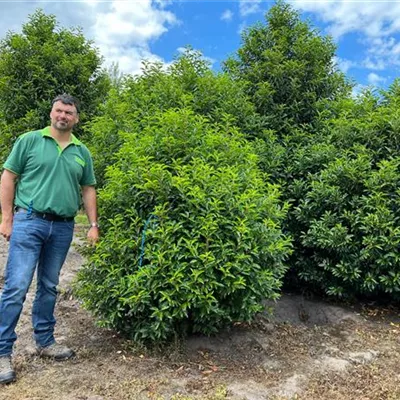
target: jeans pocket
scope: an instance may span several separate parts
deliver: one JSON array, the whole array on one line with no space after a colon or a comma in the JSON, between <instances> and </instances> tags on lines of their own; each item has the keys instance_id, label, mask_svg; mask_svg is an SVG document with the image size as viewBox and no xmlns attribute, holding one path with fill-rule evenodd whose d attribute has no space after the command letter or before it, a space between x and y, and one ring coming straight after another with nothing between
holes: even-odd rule
<instances>
[{"instance_id":1,"label":"jeans pocket","mask_svg":"<svg viewBox=\"0 0 400 400\"><path fill-rule=\"evenodd\" d=\"M27 212L23 211L17 211L14 215L14 220L15 220L21 221L28 218L28 216Z\"/></svg>"}]
</instances>

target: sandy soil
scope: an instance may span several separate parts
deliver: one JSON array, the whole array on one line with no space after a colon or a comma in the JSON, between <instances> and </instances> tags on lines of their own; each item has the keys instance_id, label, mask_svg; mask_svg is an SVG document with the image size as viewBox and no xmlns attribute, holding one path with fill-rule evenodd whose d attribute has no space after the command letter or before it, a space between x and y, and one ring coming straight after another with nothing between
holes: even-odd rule
<instances>
[{"instance_id":1,"label":"sandy soil","mask_svg":"<svg viewBox=\"0 0 400 400\"><path fill-rule=\"evenodd\" d=\"M166 348L149 350L121 338L116 332L96 327L94 320L71 294L71 283L83 260L72 246L62 272L57 310L57 337L59 341L72 346L78 355L72 360L60 363L40 359L33 355L30 316L34 285L29 293L18 328L18 339L15 350L14 362L18 378L16 383L0 387L0 400L73 400L180 399L287 400L292 399L317 400L400 400L400 324L399 309L360 305L353 308L345 308L293 295L285 294L277 304L266 303L267 309L274 309L274 318L262 314L252 325L237 325L213 338L193 337L182 343L172 343ZM0 241L0 277L6 261L7 243Z\"/></svg>"}]
</instances>

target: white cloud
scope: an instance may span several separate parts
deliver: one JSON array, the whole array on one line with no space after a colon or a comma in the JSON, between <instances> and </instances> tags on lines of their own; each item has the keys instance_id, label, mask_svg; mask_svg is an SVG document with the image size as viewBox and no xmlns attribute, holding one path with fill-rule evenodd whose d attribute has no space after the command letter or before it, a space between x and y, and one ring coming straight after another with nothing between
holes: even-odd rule
<instances>
[{"instance_id":1,"label":"white cloud","mask_svg":"<svg viewBox=\"0 0 400 400\"><path fill-rule=\"evenodd\" d=\"M179 23L175 15L166 9L170 0L153 0L127 1L115 0L106 2L101 0L85 0L72 3L66 0L62 1L41 1L13 2L2 2L0 17L0 38L4 37L7 31L12 30L20 33L22 25L28 21L28 15L33 13L36 8L42 8L46 14L54 14L60 26L68 29L72 27L81 27L85 36L94 41L94 45L99 48L100 52L104 57L106 66L117 63L122 72L135 74L141 72L141 64L143 59L162 61L160 57L150 51L149 43L158 39L173 26Z\"/></svg>"},{"instance_id":2,"label":"white cloud","mask_svg":"<svg viewBox=\"0 0 400 400\"><path fill-rule=\"evenodd\" d=\"M155 8L150 0L143 0L139 2L130 2L112 1L110 5L110 9L104 12L101 12L96 15L96 22L93 29L95 40L105 45L111 44L118 45L122 47L128 45L146 46L149 41L156 39L168 30L167 26L177 22L175 16L170 12L161 9Z\"/></svg>"},{"instance_id":3,"label":"white cloud","mask_svg":"<svg viewBox=\"0 0 400 400\"><path fill-rule=\"evenodd\" d=\"M156 7L150 0L143 0L139 2L130 2L112 1L107 10L96 13L96 21L91 28L91 32L96 44L105 58L107 64L118 63L120 71L136 74L140 73L143 59L162 61L159 57L151 53L149 47L149 42L157 39L168 30L168 27L178 23L177 19L172 13L161 8Z\"/></svg>"},{"instance_id":4,"label":"white cloud","mask_svg":"<svg viewBox=\"0 0 400 400\"><path fill-rule=\"evenodd\" d=\"M154 2L162 8L166 7L170 5L175 1L173 0L153 0ZM128 1L130 0L126 0Z\"/></svg>"},{"instance_id":5,"label":"white cloud","mask_svg":"<svg viewBox=\"0 0 400 400\"><path fill-rule=\"evenodd\" d=\"M378 75L375 73L372 73L368 74L368 83L372 85L376 86L382 83L384 83L386 82L386 78L383 77Z\"/></svg>"},{"instance_id":6,"label":"white cloud","mask_svg":"<svg viewBox=\"0 0 400 400\"><path fill-rule=\"evenodd\" d=\"M83 2L90 6L94 6L93 7L97 5L98 1L99 0L84 0Z\"/></svg>"},{"instance_id":7,"label":"white cloud","mask_svg":"<svg viewBox=\"0 0 400 400\"><path fill-rule=\"evenodd\" d=\"M322 1L290 0L294 7L303 11L317 13L324 22L330 24L329 31L336 39L347 33L356 31L364 33L367 37L376 37L389 35L400 30L400 3L398 2L377 0L372 2L339 0L335 1Z\"/></svg>"},{"instance_id":8,"label":"white cloud","mask_svg":"<svg viewBox=\"0 0 400 400\"><path fill-rule=\"evenodd\" d=\"M366 47L365 58L362 64L365 68L375 70L383 70L389 67L400 66L400 43L393 37L400 32L400 2L379 0L371 1L350 1L346 0L330 1L323 1L291 0L292 5L296 8L302 11L315 13L323 22L327 24L327 32L333 36L336 40L349 33L359 33L361 43Z\"/></svg>"},{"instance_id":9,"label":"white cloud","mask_svg":"<svg viewBox=\"0 0 400 400\"><path fill-rule=\"evenodd\" d=\"M366 57L363 64L366 68L374 70L383 70L390 66L400 66L400 44L395 38L391 37L384 37L380 38L366 39L367 50L366 53Z\"/></svg>"},{"instance_id":10,"label":"white cloud","mask_svg":"<svg viewBox=\"0 0 400 400\"><path fill-rule=\"evenodd\" d=\"M381 59L375 60L370 57L366 57L363 62L362 65L366 68L372 70L378 70L382 71L386 69L387 65L387 63L383 60Z\"/></svg>"},{"instance_id":11,"label":"white cloud","mask_svg":"<svg viewBox=\"0 0 400 400\"><path fill-rule=\"evenodd\" d=\"M260 5L262 1L263 0L239 0L239 9L240 15L244 17L248 15L256 13L261 11L261 9Z\"/></svg>"},{"instance_id":12,"label":"white cloud","mask_svg":"<svg viewBox=\"0 0 400 400\"><path fill-rule=\"evenodd\" d=\"M149 0L133 1L120 1L116 0L106 3L95 0L87 0L90 4L94 18L87 27L87 31L104 57L106 66L117 64L122 72L133 74L140 74L143 60L164 62L161 58L150 51L149 43L155 40L168 31L169 27L179 23L174 15L163 8L168 4Z\"/></svg>"},{"instance_id":13,"label":"white cloud","mask_svg":"<svg viewBox=\"0 0 400 400\"><path fill-rule=\"evenodd\" d=\"M233 17L233 12L231 10L227 9L228 10L225 10L221 16L221 20L227 21L231 21Z\"/></svg>"},{"instance_id":14,"label":"white cloud","mask_svg":"<svg viewBox=\"0 0 400 400\"><path fill-rule=\"evenodd\" d=\"M357 66L357 65L358 64L351 60L339 58L340 57L335 57L334 60L334 62L343 73L347 73L350 69Z\"/></svg>"}]
</instances>

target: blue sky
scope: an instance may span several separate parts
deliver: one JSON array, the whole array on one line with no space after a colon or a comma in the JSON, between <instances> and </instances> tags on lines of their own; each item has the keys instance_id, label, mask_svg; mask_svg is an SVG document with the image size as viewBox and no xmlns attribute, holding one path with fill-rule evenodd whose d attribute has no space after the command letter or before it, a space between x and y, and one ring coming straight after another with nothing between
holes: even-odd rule
<instances>
[{"instance_id":1,"label":"blue sky","mask_svg":"<svg viewBox=\"0 0 400 400\"><path fill-rule=\"evenodd\" d=\"M219 70L222 62L239 48L241 41L241 31L259 21L264 21L264 15L275 2L258 0L215 1L175 0L135 0L102 1L92 0L70 1L6 1L0 0L0 37L4 38L8 30L19 32L22 24L26 22L29 14L38 8L55 15L60 25L67 28L80 26L86 37L93 40L105 59L106 66L117 62L121 71L134 74L140 73L142 59L157 60L167 64L187 45L201 51L215 70ZM400 1L326 1L299 1L287 1L301 13L303 19L308 18L313 26L323 34L331 35L338 47L336 62L343 71L358 84L358 89L371 85L378 87L386 87L399 75L400 61Z\"/></svg>"}]
</instances>

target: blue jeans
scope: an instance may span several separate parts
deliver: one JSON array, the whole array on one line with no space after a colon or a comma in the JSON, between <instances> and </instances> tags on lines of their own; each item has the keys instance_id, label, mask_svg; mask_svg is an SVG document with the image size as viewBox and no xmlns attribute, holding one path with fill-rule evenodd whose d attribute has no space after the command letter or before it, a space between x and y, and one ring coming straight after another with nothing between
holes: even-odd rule
<instances>
[{"instance_id":1,"label":"blue jeans","mask_svg":"<svg viewBox=\"0 0 400 400\"><path fill-rule=\"evenodd\" d=\"M57 295L57 287L59 280L59 274L68 252L73 237L74 221L64 222L49 221L32 216L28 216L27 212L19 212L14 215L13 228L9 248L9 253L5 273L5 281L0 302L0 356L11 355L14 342L17 338L15 331L27 293L32 281L35 270L37 270L37 288L32 310L32 320L36 344L41 347L46 347L55 342L53 333L55 324L54 311Z\"/></svg>"}]
</instances>

